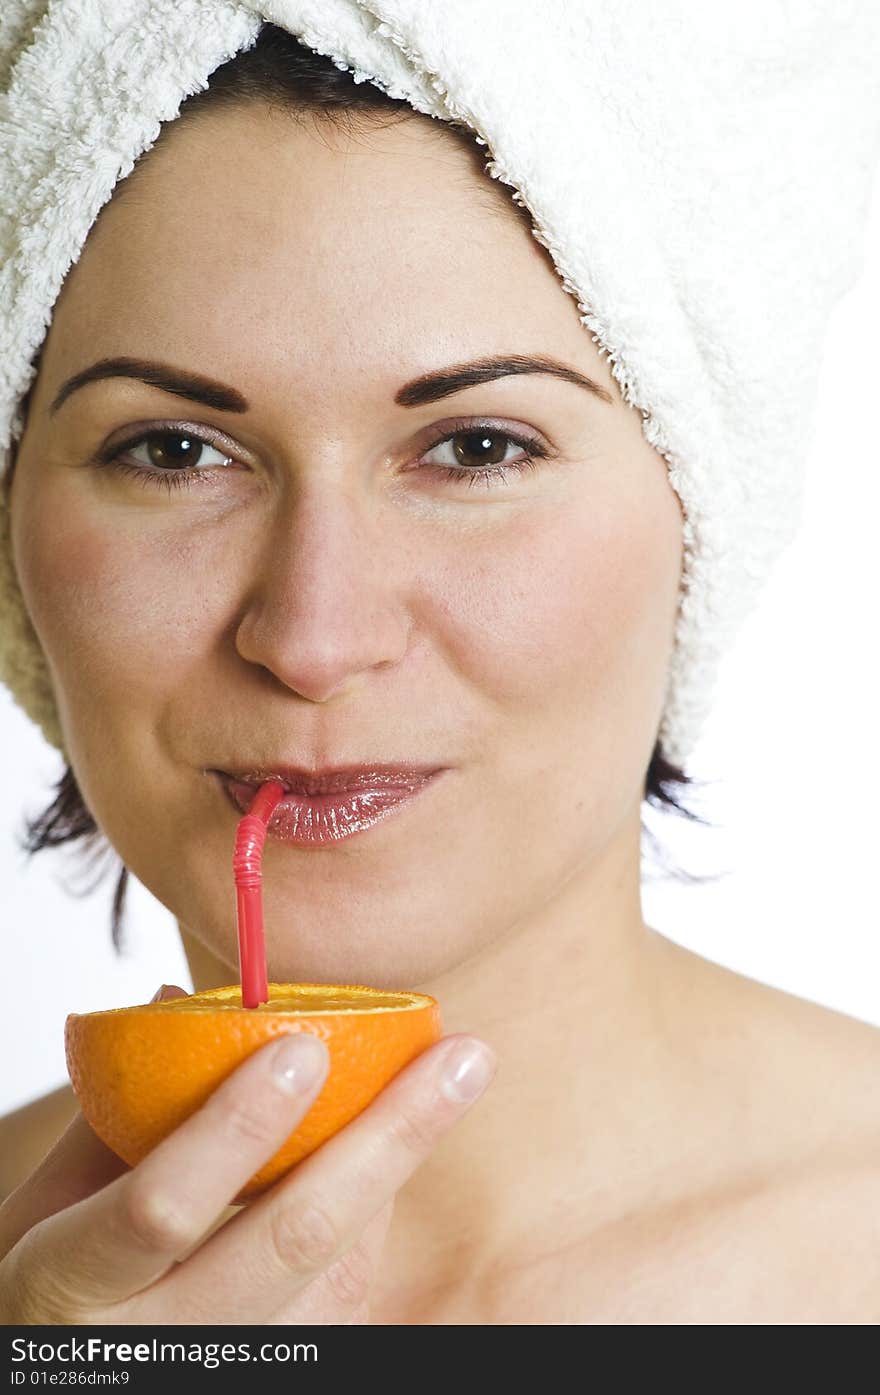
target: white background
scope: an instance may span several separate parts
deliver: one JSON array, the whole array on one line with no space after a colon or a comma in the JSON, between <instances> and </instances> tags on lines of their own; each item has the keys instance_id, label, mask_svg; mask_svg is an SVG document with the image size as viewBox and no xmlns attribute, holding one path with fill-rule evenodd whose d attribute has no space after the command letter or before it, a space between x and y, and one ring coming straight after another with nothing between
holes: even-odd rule
<instances>
[{"instance_id":1,"label":"white background","mask_svg":"<svg viewBox=\"0 0 880 1395\"><path fill-rule=\"evenodd\" d=\"M674 817L653 816L652 825L674 856L693 870L725 873L701 885L649 877L644 896L647 921L687 947L752 977L880 1025L880 921L876 901L879 679L876 598L880 581L880 423L876 412L880 306L880 197L875 193L863 278L834 314L827 339L809 468L807 512L799 539L783 558L722 673L715 710L689 768L711 784L703 792L703 809L719 828L696 830ZM110 910L115 871L89 896L78 900L65 891L65 880L86 886L73 849L42 852L29 863L17 846L25 812L32 817L49 803L63 768L59 757L0 686L0 749L4 776L0 793L0 867L3 1002L0 1017L0 1114L67 1081L62 1037L66 1013L147 1001L162 980L192 988L172 917L137 881L129 880L126 952L117 958L110 942Z\"/></svg>"}]
</instances>

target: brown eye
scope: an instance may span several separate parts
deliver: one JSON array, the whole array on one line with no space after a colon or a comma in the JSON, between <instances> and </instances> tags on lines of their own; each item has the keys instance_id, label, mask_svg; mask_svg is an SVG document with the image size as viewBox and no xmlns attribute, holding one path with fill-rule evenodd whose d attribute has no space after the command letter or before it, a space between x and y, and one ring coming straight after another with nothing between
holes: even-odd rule
<instances>
[{"instance_id":1,"label":"brown eye","mask_svg":"<svg viewBox=\"0 0 880 1395\"><path fill-rule=\"evenodd\" d=\"M435 444L422 459L428 464L460 469L465 473L475 473L483 469L493 470L505 466L515 466L532 455L544 454L537 441L530 439L519 439L507 432L482 426L476 426L450 433Z\"/></svg>"},{"instance_id":2,"label":"brown eye","mask_svg":"<svg viewBox=\"0 0 880 1395\"><path fill-rule=\"evenodd\" d=\"M196 437L180 433L155 433L143 441L149 463L157 468L184 468L197 464L203 451L205 443Z\"/></svg>"},{"instance_id":3,"label":"brown eye","mask_svg":"<svg viewBox=\"0 0 880 1395\"><path fill-rule=\"evenodd\" d=\"M137 464L165 473L190 469L200 465L204 469L230 464L230 457L209 442L192 432L163 430L146 433L118 452L120 457L126 457Z\"/></svg>"}]
</instances>

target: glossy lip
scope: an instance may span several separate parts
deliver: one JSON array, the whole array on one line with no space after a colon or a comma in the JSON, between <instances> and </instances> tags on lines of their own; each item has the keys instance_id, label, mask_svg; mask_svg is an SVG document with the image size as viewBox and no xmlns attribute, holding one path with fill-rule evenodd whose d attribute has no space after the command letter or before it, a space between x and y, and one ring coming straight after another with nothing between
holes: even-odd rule
<instances>
[{"instance_id":1,"label":"glossy lip","mask_svg":"<svg viewBox=\"0 0 880 1395\"><path fill-rule=\"evenodd\" d=\"M272 779L279 779L288 791L301 795L337 794L384 787L402 788L415 786L442 768L437 766L413 765L399 762L390 764L359 765L327 767L322 770L311 771L290 765L254 766L241 769L212 771L224 778L247 784L256 788Z\"/></svg>"},{"instance_id":2,"label":"glossy lip","mask_svg":"<svg viewBox=\"0 0 880 1395\"><path fill-rule=\"evenodd\" d=\"M305 847L318 847L336 843L367 830L405 805L443 773L444 767L418 771L408 766L404 777L401 766L393 775L389 766L368 772L361 767L358 787L352 787L351 767L344 773L336 772L334 779L348 781L348 788L314 794L289 791L276 807L268 824L268 838ZM211 771L240 816L248 812L257 787L268 779L279 778L277 770L243 782L221 771Z\"/></svg>"}]
</instances>

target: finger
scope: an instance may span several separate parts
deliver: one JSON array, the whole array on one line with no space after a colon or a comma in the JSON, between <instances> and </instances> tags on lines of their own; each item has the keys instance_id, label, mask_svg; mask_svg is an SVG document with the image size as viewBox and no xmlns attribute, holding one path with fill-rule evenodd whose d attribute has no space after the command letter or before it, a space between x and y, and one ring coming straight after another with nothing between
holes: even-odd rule
<instances>
[{"instance_id":1,"label":"finger","mask_svg":"<svg viewBox=\"0 0 880 1395\"><path fill-rule=\"evenodd\" d=\"M151 1003L181 997L189 996L188 991L176 985L162 984L150 1000Z\"/></svg>"},{"instance_id":2,"label":"finger","mask_svg":"<svg viewBox=\"0 0 880 1395\"><path fill-rule=\"evenodd\" d=\"M460 1034L445 1038L404 1068L360 1115L297 1166L295 1170L218 1231L163 1286L173 1285L175 1310L186 1307L199 1292L214 1291L222 1281L225 1294L224 1314L245 1310L258 1322L277 1308L281 1295L300 1293L356 1242L367 1223L406 1181L451 1126L465 1113L492 1078L496 1054L479 1039ZM462 1074L464 1061L473 1061L473 1071ZM468 1083L478 1092L466 1097Z\"/></svg>"},{"instance_id":3,"label":"finger","mask_svg":"<svg viewBox=\"0 0 880 1395\"><path fill-rule=\"evenodd\" d=\"M343 1325L366 1325L369 1321L370 1298L379 1272L395 1202L393 1197L367 1224L358 1241L300 1293L287 1301L268 1320L272 1325L308 1323Z\"/></svg>"},{"instance_id":4,"label":"finger","mask_svg":"<svg viewBox=\"0 0 880 1395\"><path fill-rule=\"evenodd\" d=\"M256 1050L212 1094L205 1104L129 1171L101 1191L41 1223L23 1238L27 1264L52 1270L54 1288L84 1312L96 1306L119 1303L153 1283L204 1233L231 1199L284 1142L313 1103L324 1082L329 1062L326 1046L313 1033L297 1032ZM291 1047L298 1060L298 1078L282 1072L291 1065L278 1054L281 1046ZM318 1075L309 1074L317 1061Z\"/></svg>"},{"instance_id":5,"label":"finger","mask_svg":"<svg viewBox=\"0 0 880 1395\"><path fill-rule=\"evenodd\" d=\"M126 1164L97 1137L79 1111L36 1169L8 1197L0 1208L0 1256L5 1255L30 1229L41 1221L93 1194L129 1170Z\"/></svg>"}]
</instances>

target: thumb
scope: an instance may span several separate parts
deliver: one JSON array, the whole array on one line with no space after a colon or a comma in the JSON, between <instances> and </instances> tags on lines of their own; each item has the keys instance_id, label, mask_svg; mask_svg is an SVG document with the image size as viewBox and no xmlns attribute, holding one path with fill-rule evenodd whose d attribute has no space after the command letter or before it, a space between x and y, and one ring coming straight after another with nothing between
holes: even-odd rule
<instances>
[{"instance_id":1,"label":"thumb","mask_svg":"<svg viewBox=\"0 0 880 1395\"><path fill-rule=\"evenodd\" d=\"M150 1000L151 1003L185 996L189 996L188 991L177 985L162 983Z\"/></svg>"},{"instance_id":2,"label":"thumb","mask_svg":"<svg viewBox=\"0 0 880 1395\"><path fill-rule=\"evenodd\" d=\"M27 1232L41 1221L91 1195L129 1170L128 1166L99 1139L79 1110L67 1128L34 1171L6 1199L0 1207L0 1259L9 1252Z\"/></svg>"},{"instance_id":3,"label":"thumb","mask_svg":"<svg viewBox=\"0 0 880 1395\"><path fill-rule=\"evenodd\" d=\"M21 1237L41 1221L95 1193L127 1171L128 1167L93 1131L80 1110L76 1114L65 1131L31 1174L11 1192L0 1207L0 1259L16 1245ZM157 1001L190 995L179 985L162 984L151 1001Z\"/></svg>"}]
</instances>

